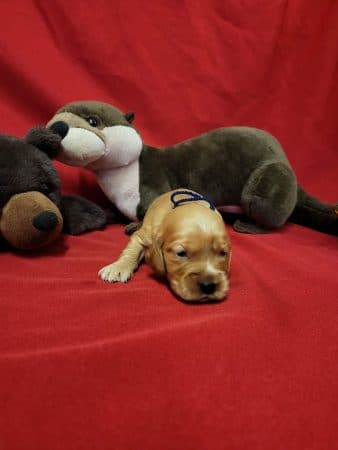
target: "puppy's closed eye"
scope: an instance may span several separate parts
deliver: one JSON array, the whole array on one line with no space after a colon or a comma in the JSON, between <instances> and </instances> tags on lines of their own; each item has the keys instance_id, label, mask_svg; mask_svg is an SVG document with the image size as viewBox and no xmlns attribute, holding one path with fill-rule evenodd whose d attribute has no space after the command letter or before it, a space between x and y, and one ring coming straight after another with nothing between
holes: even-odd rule
<instances>
[{"instance_id":1,"label":"puppy's closed eye","mask_svg":"<svg viewBox=\"0 0 338 450\"><path fill-rule=\"evenodd\" d=\"M174 253L176 253L176 257L177 256L182 259L187 258L188 256L187 252L184 250L180 250Z\"/></svg>"}]
</instances>

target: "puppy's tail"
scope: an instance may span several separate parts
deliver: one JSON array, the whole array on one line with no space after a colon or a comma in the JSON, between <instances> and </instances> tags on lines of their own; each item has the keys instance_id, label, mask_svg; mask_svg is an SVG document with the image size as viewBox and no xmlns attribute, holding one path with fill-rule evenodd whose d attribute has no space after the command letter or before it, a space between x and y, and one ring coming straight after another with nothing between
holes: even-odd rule
<instances>
[{"instance_id":1,"label":"puppy's tail","mask_svg":"<svg viewBox=\"0 0 338 450\"><path fill-rule=\"evenodd\" d=\"M296 206L292 214L289 219L289 221L312 228L318 231L338 236L338 204L334 205L322 202L304 191L299 185L298 187L298 197Z\"/></svg>"}]
</instances>

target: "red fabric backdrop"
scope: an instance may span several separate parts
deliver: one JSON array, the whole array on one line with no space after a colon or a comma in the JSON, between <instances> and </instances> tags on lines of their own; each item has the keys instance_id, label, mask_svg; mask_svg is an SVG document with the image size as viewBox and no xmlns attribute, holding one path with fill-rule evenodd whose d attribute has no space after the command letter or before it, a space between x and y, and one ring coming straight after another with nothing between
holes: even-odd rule
<instances>
[{"instance_id":1,"label":"red fabric backdrop","mask_svg":"<svg viewBox=\"0 0 338 450\"><path fill-rule=\"evenodd\" d=\"M337 239L290 223L282 229L268 235L252 236L237 234L229 229L234 248L231 291L226 303L191 307L176 300L166 286L153 279L149 268L142 266L130 284L109 286L96 277L98 268L116 258L127 240L120 224L84 236L63 238L43 253L25 254L7 252L0 255L0 450L181 450L284 449L338 450L338 318ZM338 136L337 119L338 3L334 0L166 0L147 2L136 1L12 1L1 4L0 49L0 103L1 131L21 135L34 124L45 123L58 107L72 100L89 99L105 101L136 113L136 125L149 144L170 144L220 125L254 125L272 132L279 138L304 188L328 202L338 201ZM57 165L66 192L77 192L99 201L103 199L93 177L84 170Z\"/></svg>"}]
</instances>

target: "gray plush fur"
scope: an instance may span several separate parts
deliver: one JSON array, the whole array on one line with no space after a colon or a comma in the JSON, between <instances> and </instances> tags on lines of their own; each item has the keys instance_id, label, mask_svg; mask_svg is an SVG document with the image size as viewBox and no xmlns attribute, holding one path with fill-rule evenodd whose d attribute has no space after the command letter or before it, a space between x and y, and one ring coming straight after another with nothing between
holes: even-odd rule
<instances>
[{"instance_id":1,"label":"gray plush fur","mask_svg":"<svg viewBox=\"0 0 338 450\"><path fill-rule=\"evenodd\" d=\"M216 205L241 205L249 218L266 228L277 228L283 225L291 214L295 207L297 199L297 184L295 176L285 155L277 140L270 135L258 129L241 127L217 129L177 145L163 149L144 147L140 161L140 171L141 201L138 212L143 216L151 200L159 193L184 186L196 191L212 199Z\"/></svg>"},{"instance_id":2,"label":"gray plush fur","mask_svg":"<svg viewBox=\"0 0 338 450\"><path fill-rule=\"evenodd\" d=\"M83 101L79 102L73 102L62 107L55 113L70 112L83 118L87 120L93 116L98 122L97 126L98 130L108 126L115 125L121 125L130 126L130 124L134 118L134 113L129 113L123 114L120 110L113 106L102 102L90 101Z\"/></svg>"},{"instance_id":3,"label":"gray plush fur","mask_svg":"<svg viewBox=\"0 0 338 450\"><path fill-rule=\"evenodd\" d=\"M327 233L338 235L338 217L336 208L332 205L326 204L307 194L297 183L296 177L279 142L271 135L259 129L244 127L229 127L214 130L192 139L173 146L162 148L144 147L140 160L140 184L141 200L138 210L139 217L143 217L151 201L161 193L184 186L211 198L216 205L241 205L248 219L237 220L234 225L235 230L242 232L258 233L281 227L289 219Z\"/></svg>"}]
</instances>

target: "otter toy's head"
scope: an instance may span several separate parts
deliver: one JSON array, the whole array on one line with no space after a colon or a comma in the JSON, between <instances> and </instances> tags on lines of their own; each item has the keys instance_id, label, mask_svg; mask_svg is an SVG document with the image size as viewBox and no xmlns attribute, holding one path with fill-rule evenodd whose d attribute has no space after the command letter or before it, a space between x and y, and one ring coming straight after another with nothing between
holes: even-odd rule
<instances>
[{"instance_id":1,"label":"otter toy's head","mask_svg":"<svg viewBox=\"0 0 338 450\"><path fill-rule=\"evenodd\" d=\"M52 119L46 125L63 137L61 144L62 148L58 155L57 159L69 165L86 167L95 171L103 169L121 167L129 164L138 158L143 146L142 139L132 124L134 113L123 113L116 108L106 103L93 101L81 101L70 103L58 110Z\"/></svg>"}]
</instances>

